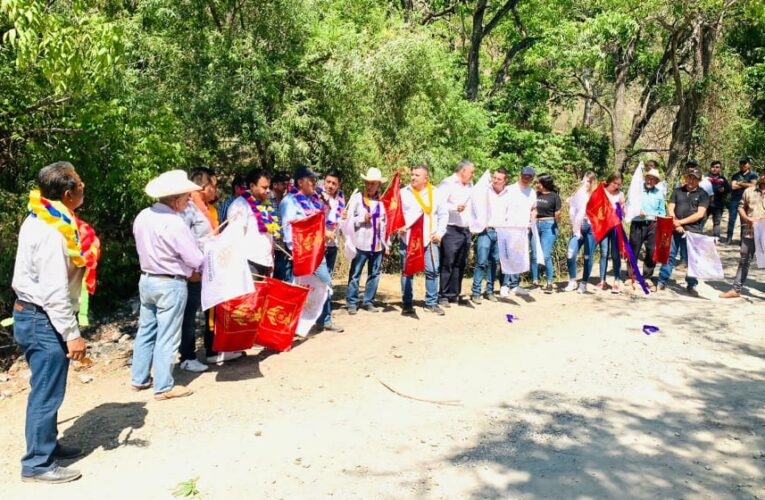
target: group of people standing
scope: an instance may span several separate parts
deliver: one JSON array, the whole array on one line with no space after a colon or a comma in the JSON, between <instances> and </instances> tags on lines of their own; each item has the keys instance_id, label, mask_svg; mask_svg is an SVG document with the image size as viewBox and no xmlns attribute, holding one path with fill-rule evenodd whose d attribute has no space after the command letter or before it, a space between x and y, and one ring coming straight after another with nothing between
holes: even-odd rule
<instances>
[{"instance_id":1,"label":"group of people standing","mask_svg":"<svg viewBox=\"0 0 765 500\"><path fill-rule=\"evenodd\" d=\"M444 316L444 309L467 302L498 301L495 286L499 282L499 297L530 294L521 284L521 275L501 273L498 234L502 228L521 229L539 237L540 246L530 244L531 286L553 294L555 277L553 256L563 204L553 176L525 166L513 183L507 169L499 168L491 174L483 223L477 226L470 199L476 194L474 163L462 159L449 176L436 186L431 182L429 168L423 164L411 167L409 184L386 206L381 190L387 179L374 167L361 176L364 186L345 199L340 172L328 172L318 188L318 174L308 167L298 167L292 176L255 169L234 178L230 197L218 204L218 176L209 168L165 172L149 182L144 192L157 201L138 214L132 226L140 265L139 283L140 311L131 369L131 388L135 391L152 390L157 401L189 396L192 390L174 383L173 370L179 354L181 369L197 373L208 369L207 363L226 363L242 356L242 352L214 352L214 316L208 310L202 325L205 353L200 361L196 351L196 323L201 304L200 272L203 266L205 242L222 231L235 231L253 276L292 281L292 223L323 211L325 218L326 251L314 275L331 288L342 230L353 242L355 255L350 264L346 301L348 315L381 312L376 296L384 256L392 254L395 233L403 269L406 263L414 224L422 221L425 290L424 311ZM69 162L57 162L40 170L37 189L30 194L30 211L21 228L12 285L16 294L14 338L23 349L32 372L26 424L27 451L22 460L22 480L57 483L78 479L80 472L59 466L58 460L77 456L82 450L57 442L57 413L64 397L69 360L84 360L86 350L75 316L79 307L83 278L94 287L98 247L81 238L86 227L74 214L83 201L85 185ZM708 176L703 176L697 162L689 160L681 184L671 191L667 205L657 162L647 161L639 210L629 222L629 246L636 257L644 250L642 275L659 291L667 287L678 253L687 260L686 232L700 233L711 215L714 235L720 235L721 215L730 194L727 243L731 243L736 216L742 220L741 257L732 289L721 297L739 297L755 250L753 224L765 217L765 171L758 176L751 171L751 160L742 157L740 170L729 183L720 173L720 162L713 162ZM573 234L567 244L568 292L587 293L596 249L600 250L598 289L619 293L622 288L621 258L616 227L596 242L592 225L581 205L602 183L588 171L576 196L569 199ZM670 216L674 227L669 260L655 276L656 217ZM613 207L625 207L621 174L612 172L602 184ZM401 274L402 316L415 316L413 285L414 276ZM331 292L314 329L342 332L343 328L333 322ZM461 290L473 244L475 263L469 299ZM401 203L403 226L388 228L390 203ZM697 278L686 275L687 293L697 297ZM612 263L613 281L607 285L608 260ZM579 282L577 268L579 253L583 267ZM545 267L545 284L541 284L540 264ZM367 275L362 297L360 289L365 268ZM708 181L712 194L700 187Z\"/></svg>"}]
</instances>

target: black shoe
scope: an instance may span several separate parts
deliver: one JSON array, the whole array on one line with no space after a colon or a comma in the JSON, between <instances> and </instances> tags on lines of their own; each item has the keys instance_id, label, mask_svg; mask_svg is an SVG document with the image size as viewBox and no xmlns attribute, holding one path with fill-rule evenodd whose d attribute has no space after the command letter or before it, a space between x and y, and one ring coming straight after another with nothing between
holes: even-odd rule
<instances>
[{"instance_id":1,"label":"black shoe","mask_svg":"<svg viewBox=\"0 0 765 500\"><path fill-rule=\"evenodd\" d=\"M695 286L688 286L686 290L687 290L687 294L692 297L699 297L699 293L696 288Z\"/></svg>"},{"instance_id":2,"label":"black shoe","mask_svg":"<svg viewBox=\"0 0 765 500\"><path fill-rule=\"evenodd\" d=\"M442 308L438 305L434 305L432 306L425 306L424 308L426 311L434 313L440 316L446 315Z\"/></svg>"},{"instance_id":3,"label":"black shoe","mask_svg":"<svg viewBox=\"0 0 765 500\"><path fill-rule=\"evenodd\" d=\"M72 446L68 446L58 443L53 453L53 458L63 460L67 460L76 458L82 456L83 452L82 449Z\"/></svg>"},{"instance_id":4,"label":"black shoe","mask_svg":"<svg viewBox=\"0 0 765 500\"><path fill-rule=\"evenodd\" d=\"M553 292L553 285L550 283L548 283L544 288L544 293L548 294L552 294Z\"/></svg>"},{"instance_id":5,"label":"black shoe","mask_svg":"<svg viewBox=\"0 0 765 500\"><path fill-rule=\"evenodd\" d=\"M498 302L498 300L492 291L492 293L488 293L487 291L486 295L486 299L491 302Z\"/></svg>"},{"instance_id":6,"label":"black shoe","mask_svg":"<svg viewBox=\"0 0 765 500\"><path fill-rule=\"evenodd\" d=\"M335 324L330 324L328 325L324 325L323 328L324 331L330 331L340 333L344 332L344 328Z\"/></svg>"},{"instance_id":7,"label":"black shoe","mask_svg":"<svg viewBox=\"0 0 765 500\"><path fill-rule=\"evenodd\" d=\"M357 308L355 307L349 307L348 306L347 311L349 315L353 315L357 314Z\"/></svg>"},{"instance_id":8,"label":"black shoe","mask_svg":"<svg viewBox=\"0 0 765 500\"><path fill-rule=\"evenodd\" d=\"M371 312L376 313L381 311L381 308L380 308L376 306L372 303L370 303L362 305L362 309L363 309L368 312Z\"/></svg>"},{"instance_id":9,"label":"black shoe","mask_svg":"<svg viewBox=\"0 0 765 500\"><path fill-rule=\"evenodd\" d=\"M439 300L439 304L438 305L448 308L452 306L451 305L449 299L445 298L443 298Z\"/></svg>"},{"instance_id":10,"label":"black shoe","mask_svg":"<svg viewBox=\"0 0 765 500\"><path fill-rule=\"evenodd\" d=\"M475 303L477 304L481 304L482 300L481 296L476 294L475 294L471 296L471 300Z\"/></svg>"},{"instance_id":11,"label":"black shoe","mask_svg":"<svg viewBox=\"0 0 765 500\"><path fill-rule=\"evenodd\" d=\"M37 482L53 484L70 482L80 478L82 475L80 471L68 468L56 466L53 469L41 474L30 476L22 476L21 478L23 482Z\"/></svg>"},{"instance_id":12,"label":"black shoe","mask_svg":"<svg viewBox=\"0 0 765 500\"><path fill-rule=\"evenodd\" d=\"M416 314L414 308L410 306L411 307L404 307L402 310L401 315L404 316L412 316L412 317L416 316Z\"/></svg>"}]
</instances>

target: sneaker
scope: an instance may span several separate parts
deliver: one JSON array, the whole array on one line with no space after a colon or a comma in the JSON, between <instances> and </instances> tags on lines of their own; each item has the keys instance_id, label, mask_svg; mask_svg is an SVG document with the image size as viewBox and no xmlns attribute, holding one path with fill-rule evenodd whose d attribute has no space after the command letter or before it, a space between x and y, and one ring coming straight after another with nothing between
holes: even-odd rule
<instances>
[{"instance_id":1,"label":"sneaker","mask_svg":"<svg viewBox=\"0 0 765 500\"><path fill-rule=\"evenodd\" d=\"M235 352L220 352L213 356L209 356L206 358L208 363L212 363L221 364L225 362L235 360L243 356L243 354L240 350Z\"/></svg>"},{"instance_id":2,"label":"sneaker","mask_svg":"<svg viewBox=\"0 0 765 500\"><path fill-rule=\"evenodd\" d=\"M500 291L500 297L509 297L510 293L509 294L510 291L509 287L505 286L501 286Z\"/></svg>"},{"instance_id":3,"label":"sneaker","mask_svg":"<svg viewBox=\"0 0 765 500\"><path fill-rule=\"evenodd\" d=\"M425 306L424 308L426 311L434 313L440 316L446 315L442 308L438 305L434 305L432 306Z\"/></svg>"},{"instance_id":4,"label":"sneaker","mask_svg":"<svg viewBox=\"0 0 765 500\"><path fill-rule=\"evenodd\" d=\"M527 296L531 293L530 292L524 288L521 287L521 286L517 286L512 289L512 293L519 296Z\"/></svg>"},{"instance_id":5,"label":"sneaker","mask_svg":"<svg viewBox=\"0 0 765 500\"><path fill-rule=\"evenodd\" d=\"M577 281L575 280L570 280L568 284L564 289L565 293L566 292L576 291L578 287Z\"/></svg>"},{"instance_id":6,"label":"sneaker","mask_svg":"<svg viewBox=\"0 0 765 500\"><path fill-rule=\"evenodd\" d=\"M208 370L208 366L200 362L196 359L192 359L190 360L185 360L180 363L180 368L187 371L196 373L203 372Z\"/></svg>"},{"instance_id":7,"label":"sneaker","mask_svg":"<svg viewBox=\"0 0 765 500\"><path fill-rule=\"evenodd\" d=\"M587 293L587 283L585 282L583 282L579 284L578 291L579 294L583 294Z\"/></svg>"},{"instance_id":8,"label":"sneaker","mask_svg":"<svg viewBox=\"0 0 765 500\"><path fill-rule=\"evenodd\" d=\"M449 299L445 298L440 298L437 305L448 308L451 307L451 303L450 303Z\"/></svg>"},{"instance_id":9,"label":"sneaker","mask_svg":"<svg viewBox=\"0 0 765 500\"><path fill-rule=\"evenodd\" d=\"M554 290L553 288L553 284L548 282L544 288L544 293L548 294L552 294Z\"/></svg>"},{"instance_id":10,"label":"sneaker","mask_svg":"<svg viewBox=\"0 0 765 500\"><path fill-rule=\"evenodd\" d=\"M687 292L689 296L694 297L699 297L699 293L697 290L695 286L688 286L686 289Z\"/></svg>"},{"instance_id":11,"label":"sneaker","mask_svg":"<svg viewBox=\"0 0 765 500\"><path fill-rule=\"evenodd\" d=\"M368 303L361 306L363 307L361 308L368 312L376 313L381 311L381 308L372 303Z\"/></svg>"},{"instance_id":12,"label":"sneaker","mask_svg":"<svg viewBox=\"0 0 765 500\"><path fill-rule=\"evenodd\" d=\"M348 306L347 308L347 312L349 315L353 315L357 314L357 308L354 306Z\"/></svg>"},{"instance_id":13,"label":"sneaker","mask_svg":"<svg viewBox=\"0 0 765 500\"><path fill-rule=\"evenodd\" d=\"M405 306L402 310L401 315L404 316L409 316L413 317L417 315L413 307L410 306L408 307Z\"/></svg>"},{"instance_id":14,"label":"sneaker","mask_svg":"<svg viewBox=\"0 0 765 500\"><path fill-rule=\"evenodd\" d=\"M473 302L477 304L481 304L482 300L482 298L481 296L477 294L473 294L471 297L472 302Z\"/></svg>"},{"instance_id":15,"label":"sneaker","mask_svg":"<svg viewBox=\"0 0 765 500\"><path fill-rule=\"evenodd\" d=\"M340 333L344 332L344 328L340 326L333 323L326 325L323 326L323 330L326 331L330 331Z\"/></svg>"},{"instance_id":16,"label":"sneaker","mask_svg":"<svg viewBox=\"0 0 765 500\"><path fill-rule=\"evenodd\" d=\"M733 298L737 298L741 297L741 294L735 290L732 289L728 291L719 295L720 298L726 298L724 299Z\"/></svg>"},{"instance_id":17,"label":"sneaker","mask_svg":"<svg viewBox=\"0 0 765 500\"><path fill-rule=\"evenodd\" d=\"M596 288L600 290L605 290L607 285L605 281L601 281L595 285Z\"/></svg>"},{"instance_id":18,"label":"sneaker","mask_svg":"<svg viewBox=\"0 0 765 500\"><path fill-rule=\"evenodd\" d=\"M54 466L52 469L40 474L29 476L22 475L21 478L23 482L37 482L53 484L66 483L80 478L82 474L77 470L58 466Z\"/></svg>"},{"instance_id":19,"label":"sneaker","mask_svg":"<svg viewBox=\"0 0 765 500\"><path fill-rule=\"evenodd\" d=\"M620 293L621 289L621 282L617 280L614 283L612 286L611 292L615 294L616 294Z\"/></svg>"},{"instance_id":20,"label":"sneaker","mask_svg":"<svg viewBox=\"0 0 765 500\"><path fill-rule=\"evenodd\" d=\"M487 292L486 295L486 299L491 302L498 302L498 300L494 294L493 292Z\"/></svg>"}]
</instances>

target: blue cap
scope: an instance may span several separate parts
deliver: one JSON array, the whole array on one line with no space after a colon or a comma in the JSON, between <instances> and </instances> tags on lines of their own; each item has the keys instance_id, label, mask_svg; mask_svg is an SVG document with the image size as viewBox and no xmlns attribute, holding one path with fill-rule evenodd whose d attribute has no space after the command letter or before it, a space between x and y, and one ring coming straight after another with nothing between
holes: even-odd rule
<instances>
[{"instance_id":1,"label":"blue cap","mask_svg":"<svg viewBox=\"0 0 765 500\"><path fill-rule=\"evenodd\" d=\"M316 178L318 177L317 173L313 171L310 167L306 166L299 166L295 171L293 177L295 183L297 184L298 180L307 177L311 177Z\"/></svg>"},{"instance_id":2,"label":"blue cap","mask_svg":"<svg viewBox=\"0 0 765 500\"><path fill-rule=\"evenodd\" d=\"M521 175L528 175L535 176L535 170L534 168L530 166L527 166L523 168L521 172Z\"/></svg>"}]
</instances>

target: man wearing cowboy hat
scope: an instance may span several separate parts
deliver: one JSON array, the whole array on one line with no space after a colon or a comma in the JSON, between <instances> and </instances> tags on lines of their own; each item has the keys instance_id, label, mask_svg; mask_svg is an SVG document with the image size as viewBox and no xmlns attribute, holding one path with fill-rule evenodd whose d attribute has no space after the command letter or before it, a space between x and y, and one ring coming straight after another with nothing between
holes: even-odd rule
<instances>
[{"instance_id":1,"label":"man wearing cowboy hat","mask_svg":"<svg viewBox=\"0 0 765 500\"><path fill-rule=\"evenodd\" d=\"M366 174L361 176L364 183L364 190L353 194L348 203L347 211L354 225L353 239L357 252L351 263L348 285L346 295L348 313L352 315L357 313L360 278L365 265L367 266L367 280L365 285L364 296L361 308L370 312L379 312L379 308L374 303L380 277L383 253L389 251L388 244L384 239L386 232L386 213L383 205L379 198L381 184L387 180L382 175L379 169L373 167L368 169Z\"/></svg>"},{"instance_id":2,"label":"man wearing cowboy hat","mask_svg":"<svg viewBox=\"0 0 765 500\"><path fill-rule=\"evenodd\" d=\"M145 189L146 195L159 200L155 204L141 211L134 221L133 229L141 270L139 290L141 304L138 331L135 338L132 365L132 387L135 392L154 387L155 400L164 400L188 396L193 393L189 389L175 385L172 373L181 338L181 326L188 292L186 280L197 273L203 261L203 256L191 231L179 214L185 210L190 200L190 193L201 189L198 185L190 181L183 170L173 170L162 174L148 183ZM149 374L153 365L153 380Z\"/></svg>"},{"instance_id":3,"label":"man wearing cowboy hat","mask_svg":"<svg viewBox=\"0 0 765 500\"><path fill-rule=\"evenodd\" d=\"M649 159L646 163L647 170L644 175L644 183L640 211L637 217L632 219L630 227L629 242L633 253L637 258L642 247L645 246L645 255L643 261L643 277L650 280L653 276L656 264L653 257L656 240L656 218L666 216L666 210L663 192L657 186L661 179L661 175L658 170L657 162Z\"/></svg>"}]
</instances>

